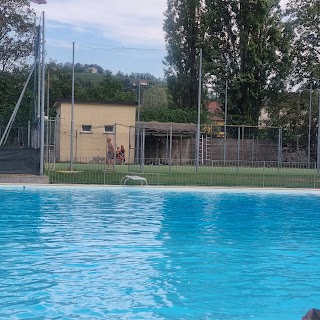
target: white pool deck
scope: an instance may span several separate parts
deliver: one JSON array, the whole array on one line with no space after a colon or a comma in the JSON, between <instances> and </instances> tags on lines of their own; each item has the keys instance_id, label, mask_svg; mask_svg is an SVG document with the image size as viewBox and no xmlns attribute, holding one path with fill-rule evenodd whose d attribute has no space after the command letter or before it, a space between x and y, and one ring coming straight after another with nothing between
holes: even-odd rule
<instances>
[{"instance_id":1,"label":"white pool deck","mask_svg":"<svg viewBox=\"0 0 320 320\"><path fill-rule=\"evenodd\" d=\"M7 184L49 184L49 177L47 176L34 175L26 174L0 174L0 183Z\"/></svg>"}]
</instances>

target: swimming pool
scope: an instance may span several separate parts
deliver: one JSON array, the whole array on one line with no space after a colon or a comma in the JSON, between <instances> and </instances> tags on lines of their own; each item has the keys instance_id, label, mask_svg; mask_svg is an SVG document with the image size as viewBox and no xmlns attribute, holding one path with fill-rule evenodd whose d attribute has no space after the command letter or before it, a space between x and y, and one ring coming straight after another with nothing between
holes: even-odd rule
<instances>
[{"instance_id":1,"label":"swimming pool","mask_svg":"<svg viewBox=\"0 0 320 320\"><path fill-rule=\"evenodd\" d=\"M320 295L320 227L319 223L320 193L316 191L276 191L201 189L169 189L130 187L72 187L0 186L0 319L188 319L283 320L300 319L310 308L319 307Z\"/></svg>"}]
</instances>

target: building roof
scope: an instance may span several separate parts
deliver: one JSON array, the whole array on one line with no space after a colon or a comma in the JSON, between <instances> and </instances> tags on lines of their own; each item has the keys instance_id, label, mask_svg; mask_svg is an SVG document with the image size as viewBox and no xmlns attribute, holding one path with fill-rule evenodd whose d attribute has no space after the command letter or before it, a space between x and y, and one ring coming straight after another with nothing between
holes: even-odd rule
<instances>
[{"instance_id":1,"label":"building roof","mask_svg":"<svg viewBox=\"0 0 320 320\"><path fill-rule=\"evenodd\" d=\"M151 122L140 122L139 126L143 129L147 129L146 130L155 134L159 134L170 133L172 127L172 133L175 134L185 134L196 133L196 124L184 123L169 123L157 122L153 121Z\"/></svg>"},{"instance_id":2,"label":"building roof","mask_svg":"<svg viewBox=\"0 0 320 320\"><path fill-rule=\"evenodd\" d=\"M215 101L211 101L208 105L208 111L210 114L210 116L209 116L212 121L224 121L223 114L224 116L224 113L219 102Z\"/></svg>"},{"instance_id":3,"label":"building roof","mask_svg":"<svg viewBox=\"0 0 320 320\"><path fill-rule=\"evenodd\" d=\"M132 106L136 107L137 106L137 102L118 101L107 101L89 100L75 100L74 103L76 104L80 104L99 105L117 105L128 106ZM58 107L63 103L67 103L70 104L72 103L71 99L61 99L56 102L53 107L57 108Z\"/></svg>"},{"instance_id":4,"label":"building roof","mask_svg":"<svg viewBox=\"0 0 320 320\"><path fill-rule=\"evenodd\" d=\"M211 101L208 105L208 112L216 114L223 114L222 107L221 109L221 104L219 102L215 101Z\"/></svg>"}]
</instances>

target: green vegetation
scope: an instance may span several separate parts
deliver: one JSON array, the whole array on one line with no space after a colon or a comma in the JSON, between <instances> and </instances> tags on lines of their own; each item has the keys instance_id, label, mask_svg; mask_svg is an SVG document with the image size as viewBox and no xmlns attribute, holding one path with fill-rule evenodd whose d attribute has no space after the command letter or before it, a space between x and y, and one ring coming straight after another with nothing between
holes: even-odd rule
<instances>
[{"instance_id":1,"label":"green vegetation","mask_svg":"<svg viewBox=\"0 0 320 320\"><path fill-rule=\"evenodd\" d=\"M243 1L231 0L227 1L167 0L167 8L164 18L164 25L167 55L165 59L165 79L161 80L148 73L142 74L124 74L120 71L115 74L95 64L75 64L76 79L75 84L75 98L83 100L114 100L138 102L139 79L148 81L148 86L140 86L141 121L184 122L195 123L198 102L199 58L199 49L203 48L202 75L202 106L205 111L209 100L217 100L223 104L225 97L225 81L228 86L228 124L249 125L256 125L262 108L268 113L267 125L283 127L283 143L285 147L298 146L305 149L308 141L309 102L312 101L311 130L311 139L312 153L316 151L317 129L317 91L320 77L319 24L320 17L319 0L289 0L285 11L280 8L280 0ZM2 16L0 27L0 126L6 125L31 67L24 62L34 53L34 38L37 32L35 13L30 7L29 0L0 0L0 9ZM50 107L58 100L71 99L71 63L62 64L51 60L45 67L50 73ZM35 105L37 105L35 79L31 79L22 102L15 125L26 125L29 121L34 122ZM208 117L203 111L201 122L208 123ZM293 87L298 92L287 92ZM50 115L55 116L54 109ZM310 96L310 86L313 90Z\"/></svg>"},{"instance_id":2,"label":"green vegetation","mask_svg":"<svg viewBox=\"0 0 320 320\"><path fill-rule=\"evenodd\" d=\"M292 31L282 20L283 14L279 8L279 1L262 0L258 1L243 1L231 0L227 2L221 0L215 1L205 1L193 0L185 2L170 0L168 4L165 22L165 28L168 53L166 60L168 83L168 88L173 104L192 109L196 108L198 92L199 48L203 48L203 81L206 88L212 88L218 100L224 101L225 95L225 80L228 80L228 113L249 118L257 125L261 107L275 95L273 94L283 89L286 76L290 68L290 61L291 48L289 44L292 37Z\"/></svg>"},{"instance_id":3,"label":"green vegetation","mask_svg":"<svg viewBox=\"0 0 320 320\"><path fill-rule=\"evenodd\" d=\"M297 138L305 149L308 136L308 115L309 105L308 94L310 86L319 89L319 83L313 79L320 79L319 23L320 19L319 0L289 0L287 8L281 9L280 0L242 1L232 0L228 1L168 0L164 26L167 49L167 55L165 59L166 74L170 105L194 111L197 107L198 85L200 63L199 56L201 47L203 52L202 74L203 90L203 106L210 99L215 99L223 104L226 97L225 85L227 81L228 124L241 124L257 125L262 107L268 114L268 125L281 126L287 130L283 131L284 139L288 146L297 144ZM316 116L317 108L313 108L312 132L316 133ZM318 106L315 89L311 96L313 106ZM298 90L293 98L288 89ZM206 95L206 89L211 90Z\"/></svg>"},{"instance_id":4,"label":"green vegetation","mask_svg":"<svg viewBox=\"0 0 320 320\"><path fill-rule=\"evenodd\" d=\"M95 73L93 73L75 72L75 81L79 81L79 83L84 83L88 82L95 83L101 82L103 79L103 74Z\"/></svg>"},{"instance_id":5,"label":"green vegetation","mask_svg":"<svg viewBox=\"0 0 320 320\"><path fill-rule=\"evenodd\" d=\"M197 123L197 110L193 110L173 109L163 107L164 108L143 108L141 111L141 117L142 121L153 121L166 122L187 123ZM208 123L208 115L206 111L201 112L201 123Z\"/></svg>"},{"instance_id":6,"label":"green vegetation","mask_svg":"<svg viewBox=\"0 0 320 320\"><path fill-rule=\"evenodd\" d=\"M139 165L125 165L117 166L114 172L106 169L104 165L80 164L75 165L73 172L69 171L69 164L56 164L55 170L51 169L46 171L51 183L98 184L106 184L119 185L122 177L129 174L142 176L146 178L149 185L186 186L200 186L243 187L264 187L287 188L316 188L320 187L320 181L316 171L312 169L284 168L250 168L246 167L200 166L197 174L195 166L160 166L144 165L141 169ZM137 184L137 182L130 182L127 184Z\"/></svg>"},{"instance_id":7,"label":"green vegetation","mask_svg":"<svg viewBox=\"0 0 320 320\"><path fill-rule=\"evenodd\" d=\"M0 0L0 72L16 70L17 66L24 66L25 60L33 51L33 47L36 33L36 16L34 11L30 7L30 0Z\"/></svg>"}]
</instances>

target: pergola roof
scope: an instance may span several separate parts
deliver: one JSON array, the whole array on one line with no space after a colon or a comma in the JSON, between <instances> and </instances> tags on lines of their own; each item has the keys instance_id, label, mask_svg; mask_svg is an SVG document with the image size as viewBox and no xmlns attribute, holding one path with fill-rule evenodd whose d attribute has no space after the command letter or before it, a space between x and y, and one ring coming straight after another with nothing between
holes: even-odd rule
<instances>
[{"instance_id":1,"label":"pergola roof","mask_svg":"<svg viewBox=\"0 0 320 320\"><path fill-rule=\"evenodd\" d=\"M170 133L172 129L172 134L195 134L196 132L196 124L184 123L168 123L158 122L152 121L154 122L140 122L139 126L141 127L139 128L145 129L148 133L159 134L163 134Z\"/></svg>"}]
</instances>

